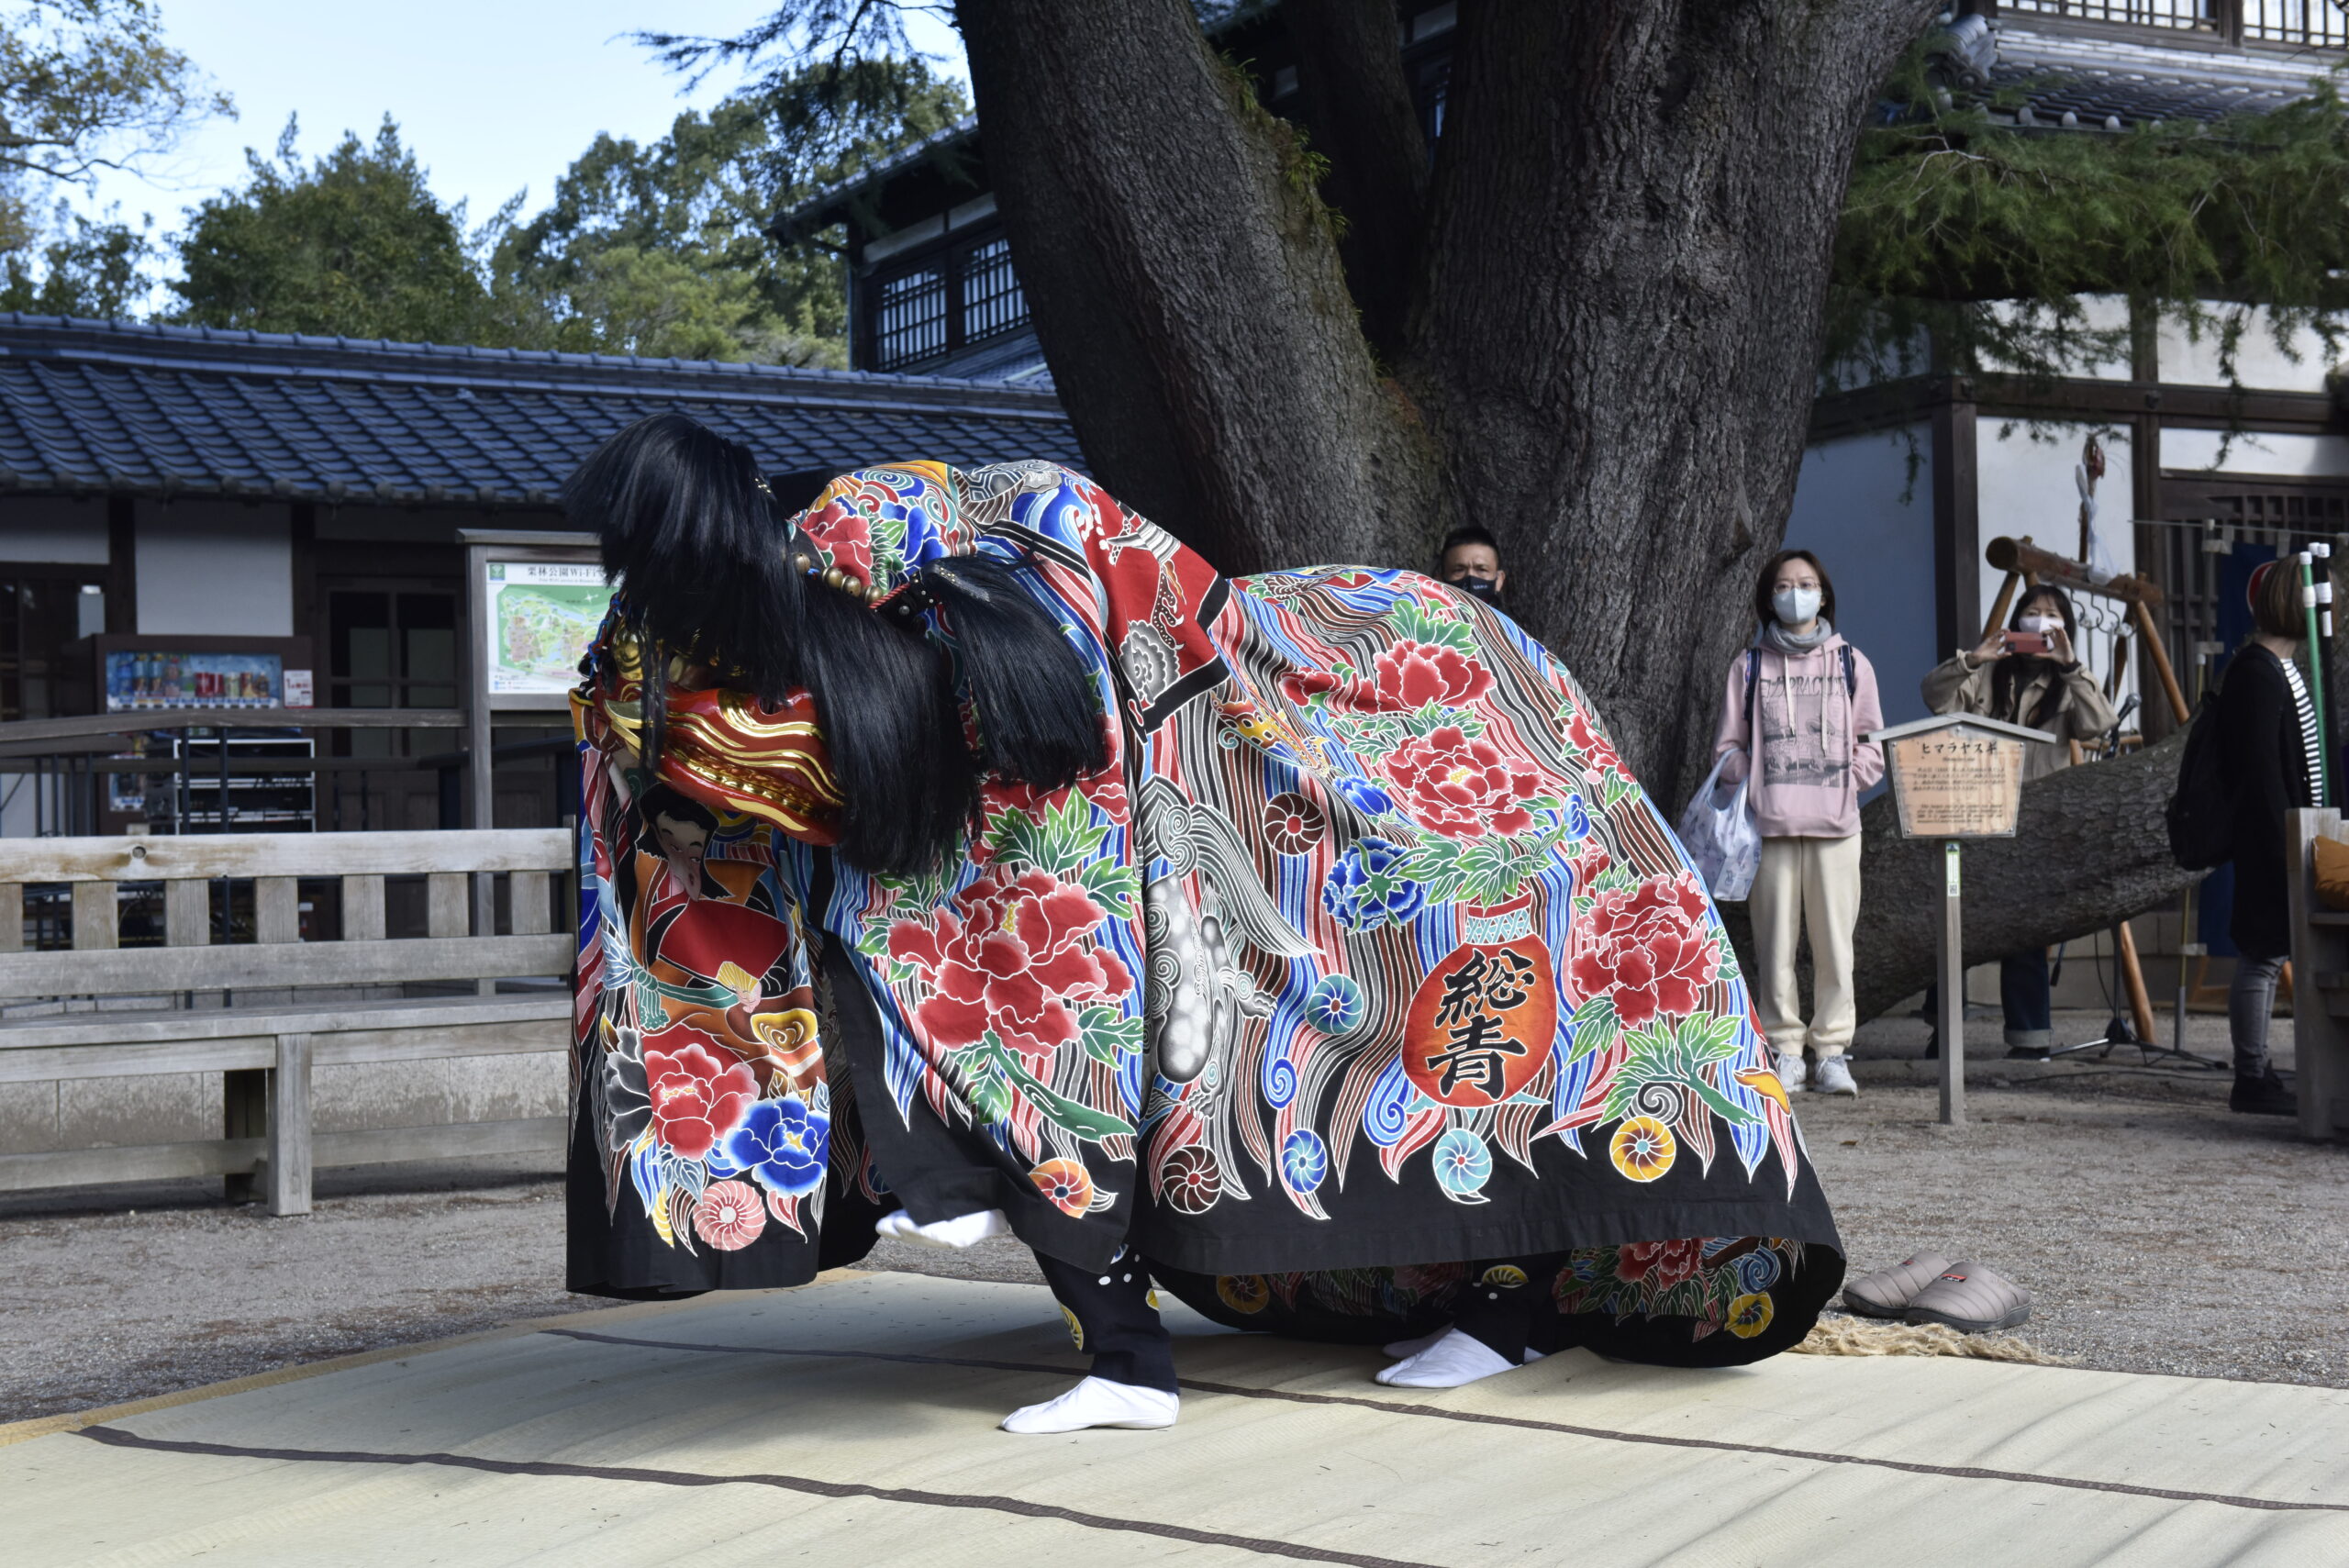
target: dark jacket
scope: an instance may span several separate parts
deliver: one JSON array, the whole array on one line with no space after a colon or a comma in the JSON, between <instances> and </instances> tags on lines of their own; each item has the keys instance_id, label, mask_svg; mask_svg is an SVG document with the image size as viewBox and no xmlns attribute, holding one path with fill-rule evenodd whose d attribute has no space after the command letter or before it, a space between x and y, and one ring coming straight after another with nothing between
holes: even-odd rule
<instances>
[{"instance_id":1,"label":"dark jacket","mask_svg":"<svg viewBox=\"0 0 2349 1568\"><path fill-rule=\"evenodd\" d=\"M2234 892L2230 936L2241 952L2261 958L2289 953L2288 897L2284 846L2286 811L2309 806L2313 799L2297 709L2278 657L2266 648L2248 643L2230 661L2216 709L2225 777L2235 804Z\"/></svg>"}]
</instances>

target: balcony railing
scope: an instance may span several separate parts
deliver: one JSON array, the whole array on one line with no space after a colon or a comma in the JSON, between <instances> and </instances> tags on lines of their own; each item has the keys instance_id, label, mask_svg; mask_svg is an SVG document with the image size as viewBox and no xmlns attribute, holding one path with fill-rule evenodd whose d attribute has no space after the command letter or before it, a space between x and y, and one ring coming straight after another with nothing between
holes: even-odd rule
<instances>
[{"instance_id":1,"label":"balcony railing","mask_svg":"<svg viewBox=\"0 0 2349 1568\"><path fill-rule=\"evenodd\" d=\"M2168 30L2194 32L2232 44L2249 41L2335 50L2349 49L2349 11L2340 0L2000 0L1998 13L2016 17L2054 16Z\"/></svg>"}]
</instances>

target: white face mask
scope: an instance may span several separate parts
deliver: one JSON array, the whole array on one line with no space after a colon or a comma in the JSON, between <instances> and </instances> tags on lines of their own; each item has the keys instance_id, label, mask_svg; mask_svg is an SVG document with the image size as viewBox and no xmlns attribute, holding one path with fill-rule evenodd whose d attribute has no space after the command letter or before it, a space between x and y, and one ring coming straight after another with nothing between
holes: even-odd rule
<instances>
[{"instance_id":1,"label":"white face mask","mask_svg":"<svg viewBox=\"0 0 2349 1568\"><path fill-rule=\"evenodd\" d=\"M1771 602L1774 613L1780 623L1790 628L1800 626L1815 619L1820 607L1820 591L1815 588L1778 588L1773 594Z\"/></svg>"},{"instance_id":2,"label":"white face mask","mask_svg":"<svg viewBox=\"0 0 2349 1568\"><path fill-rule=\"evenodd\" d=\"M2030 615L2021 617L2020 628L2023 632L2045 636L2063 629L2064 623L2060 616L2049 615Z\"/></svg>"}]
</instances>

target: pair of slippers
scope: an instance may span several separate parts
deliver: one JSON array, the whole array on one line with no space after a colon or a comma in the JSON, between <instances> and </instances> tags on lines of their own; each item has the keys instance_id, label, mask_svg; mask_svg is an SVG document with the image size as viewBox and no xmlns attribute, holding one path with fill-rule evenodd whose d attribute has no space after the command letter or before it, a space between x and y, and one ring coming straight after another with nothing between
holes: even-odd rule
<instances>
[{"instance_id":1,"label":"pair of slippers","mask_svg":"<svg viewBox=\"0 0 2349 1568\"><path fill-rule=\"evenodd\" d=\"M2031 1310L2030 1294L1998 1273L1969 1261L1954 1261L1931 1252L1918 1254L1897 1265L1848 1284L1843 1293L1844 1307L1856 1316L1902 1320L1913 1324L1939 1323L1969 1334L2014 1329L2028 1320Z\"/></svg>"}]
</instances>

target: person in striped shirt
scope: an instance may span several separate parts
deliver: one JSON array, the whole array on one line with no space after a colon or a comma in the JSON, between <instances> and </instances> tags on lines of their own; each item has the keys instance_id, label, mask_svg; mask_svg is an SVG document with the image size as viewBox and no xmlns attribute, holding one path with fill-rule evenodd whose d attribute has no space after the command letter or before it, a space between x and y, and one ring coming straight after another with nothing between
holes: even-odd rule
<instances>
[{"instance_id":1,"label":"person in striped shirt","mask_svg":"<svg viewBox=\"0 0 2349 1568\"><path fill-rule=\"evenodd\" d=\"M2297 1098L2268 1061L2268 1035L2278 977L2290 948L2284 848L2287 811L2316 806L2322 741L2309 686L2295 661L2303 647L2305 620L2294 562L2288 557L2256 568L2246 593L2255 630L2230 662L2215 710L2226 781L2234 804L2234 892L2230 933L2239 955L2228 1002L2235 1073L2230 1108L2247 1114L2297 1115Z\"/></svg>"}]
</instances>

